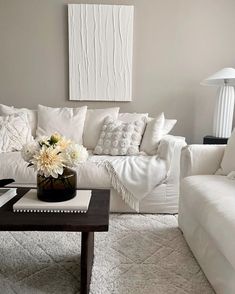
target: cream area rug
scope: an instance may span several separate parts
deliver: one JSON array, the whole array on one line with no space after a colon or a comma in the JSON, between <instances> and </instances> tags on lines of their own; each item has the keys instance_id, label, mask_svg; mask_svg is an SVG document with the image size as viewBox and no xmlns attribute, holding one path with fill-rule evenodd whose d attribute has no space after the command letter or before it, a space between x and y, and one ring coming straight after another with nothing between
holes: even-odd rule
<instances>
[{"instance_id":1,"label":"cream area rug","mask_svg":"<svg viewBox=\"0 0 235 294\"><path fill-rule=\"evenodd\" d=\"M118 214L110 215L110 227L107 233L95 233L95 255L90 294L187 294L210 294L214 293L211 287L188 247L177 225L177 220L175 216L165 215L144 215ZM5 294L74 294L79 293L80 233L36 232L0 232L0 293Z\"/></svg>"}]
</instances>

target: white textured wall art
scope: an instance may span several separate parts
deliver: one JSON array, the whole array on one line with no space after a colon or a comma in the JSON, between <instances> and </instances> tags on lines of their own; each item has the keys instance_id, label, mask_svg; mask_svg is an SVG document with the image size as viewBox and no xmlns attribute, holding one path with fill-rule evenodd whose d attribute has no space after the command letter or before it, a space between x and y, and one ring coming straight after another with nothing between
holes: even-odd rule
<instances>
[{"instance_id":1,"label":"white textured wall art","mask_svg":"<svg viewBox=\"0 0 235 294\"><path fill-rule=\"evenodd\" d=\"M70 100L125 101L132 101L132 62L133 40L133 20L134 6L112 5L98 5L76 4L68 4L68 11L69 37L69 78Z\"/></svg>"}]
</instances>

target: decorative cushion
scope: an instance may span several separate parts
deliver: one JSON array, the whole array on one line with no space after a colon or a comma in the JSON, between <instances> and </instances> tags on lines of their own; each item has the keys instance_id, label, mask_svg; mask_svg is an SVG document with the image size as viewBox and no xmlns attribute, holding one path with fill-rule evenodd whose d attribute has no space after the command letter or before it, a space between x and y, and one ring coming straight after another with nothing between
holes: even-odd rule
<instances>
[{"instance_id":1,"label":"decorative cushion","mask_svg":"<svg viewBox=\"0 0 235 294\"><path fill-rule=\"evenodd\" d=\"M82 137L84 126L85 118L87 109L87 105L80 108L66 108L68 107L61 108L57 108L47 107L42 105L38 105L38 125L36 133L37 137L48 136L55 132L57 132L66 137L74 141L79 144L83 143Z\"/></svg>"},{"instance_id":2,"label":"decorative cushion","mask_svg":"<svg viewBox=\"0 0 235 294\"><path fill-rule=\"evenodd\" d=\"M217 172L218 174L227 175L232 172L235 171L235 129L234 129L231 135L225 148L224 155L221 162L221 167Z\"/></svg>"},{"instance_id":3,"label":"decorative cushion","mask_svg":"<svg viewBox=\"0 0 235 294\"><path fill-rule=\"evenodd\" d=\"M31 130L31 132L34 137L36 136L37 120L37 112L36 110L32 110L25 108L16 108L13 106L9 106L1 104L0 105L0 116L4 116L9 115L15 113L21 112L25 112L27 114L29 123Z\"/></svg>"},{"instance_id":4,"label":"decorative cushion","mask_svg":"<svg viewBox=\"0 0 235 294\"><path fill-rule=\"evenodd\" d=\"M150 155L154 155L157 151L158 144L161 139L163 135L162 131L165 123L164 113L161 113L157 118L149 120L146 127L143 137L140 147L140 150Z\"/></svg>"},{"instance_id":5,"label":"decorative cushion","mask_svg":"<svg viewBox=\"0 0 235 294\"><path fill-rule=\"evenodd\" d=\"M113 119L117 119L119 110L119 107L113 107L115 108L97 109L88 109L87 111L84 128L83 139L84 145L87 149L94 150L95 147L98 141L104 121L107 116L111 116Z\"/></svg>"},{"instance_id":6,"label":"decorative cushion","mask_svg":"<svg viewBox=\"0 0 235 294\"><path fill-rule=\"evenodd\" d=\"M31 134L31 130L29 125L28 118L27 114L24 112L11 114L7 116L0 116L0 152L4 152L19 151L22 149L23 145L28 143L32 141L33 138Z\"/></svg>"},{"instance_id":7,"label":"decorative cushion","mask_svg":"<svg viewBox=\"0 0 235 294\"><path fill-rule=\"evenodd\" d=\"M98 143L94 151L95 154L116 155L135 155L139 153L139 147L145 127L146 122L145 119L129 123L126 123L119 120L114 120L110 117L107 117L104 122Z\"/></svg>"}]
</instances>

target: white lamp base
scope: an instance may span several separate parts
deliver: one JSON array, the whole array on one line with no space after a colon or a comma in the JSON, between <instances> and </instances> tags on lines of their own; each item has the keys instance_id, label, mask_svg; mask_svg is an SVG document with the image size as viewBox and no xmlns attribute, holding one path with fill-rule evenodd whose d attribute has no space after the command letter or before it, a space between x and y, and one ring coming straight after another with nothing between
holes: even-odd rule
<instances>
[{"instance_id":1,"label":"white lamp base","mask_svg":"<svg viewBox=\"0 0 235 294\"><path fill-rule=\"evenodd\" d=\"M216 137L222 138L226 138L230 137L232 129L233 117L233 116L235 97L234 87L232 86L224 85L226 86L222 86L219 90L218 97L215 108L214 116L213 135Z\"/></svg>"}]
</instances>

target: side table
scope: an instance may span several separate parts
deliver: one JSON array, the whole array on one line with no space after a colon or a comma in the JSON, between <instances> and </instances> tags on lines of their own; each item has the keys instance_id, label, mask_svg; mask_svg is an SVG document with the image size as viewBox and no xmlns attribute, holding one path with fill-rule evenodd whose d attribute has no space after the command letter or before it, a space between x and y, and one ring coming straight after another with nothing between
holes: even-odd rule
<instances>
[{"instance_id":1,"label":"side table","mask_svg":"<svg viewBox=\"0 0 235 294\"><path fill-rule=\"evenodd\" d=\"M221 138L213 136L210 136L208 135L204 137L203 140L203 144L218 144L216 145L220 144L219 145L227 144L228 138Z\"/></svg>"}]
</instances>

